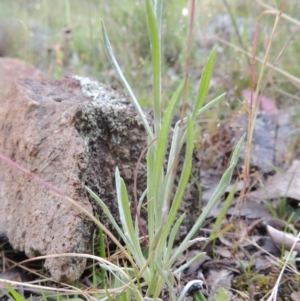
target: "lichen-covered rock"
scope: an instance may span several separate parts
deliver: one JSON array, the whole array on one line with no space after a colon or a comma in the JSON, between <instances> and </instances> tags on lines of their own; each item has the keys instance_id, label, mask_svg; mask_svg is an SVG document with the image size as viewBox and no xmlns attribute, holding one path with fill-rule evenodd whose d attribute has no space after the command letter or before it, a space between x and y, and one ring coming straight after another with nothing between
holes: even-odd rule
<instances>
[{"instance_id":1,"label":"lichen-covered rock","mask_svg":"<svg viewBox=\"0 0 300 301\"><path fill-rule=\"evenodd\" d=\"M126 97L114 90L86 79L68 79L52 82L47 81L32 67L16 60L2 59L0 63L0 70L8 70L1 74L1 83L5 83L5 87L0 84L3 93L0 97L0 152L56 187L79 203L89 211L99 213L101 219L108 227L108 222L94 202L90 202L84 187L86 185L95 191L106 203L118 221L118 211L115 193L114 175L117 165L131 192L135 165L147 139L144 131L132 107ZM30 257L69 252L85 253L91 251L92 223L77 209L71 206L68 202L5 163L0 162L0 196L1 200L0 213L0 234L7 236L14 248L25 252ZM78 258L63 257L46 259L45 265L56 280L71 281L78 278L84 270L86 260ZM138 184L145 189L145 175ZM26 70L22 72L9 71L10 63L15 70ZM19 79L23 74L27 77Z\"/></svg>"},{"instance_id":2,"label":"lichen-covered rock","mask_svg":"<svg viewBox=\"0 0 300 301\"><path fill-rule=\"evenodd\" d=\"M133 196L134 171L139 157L143 149L147 144L147 135L134 108L125 96L96 82L91 81L85 78L75 77L80 82L83 95L87 97L92 97L92 101L84 103L82 107L77 112L75 118L75 125L84 140L86 154L89 156L87 172L83 175L84 181L106 204L117 221L119 221L119 212L115 189L115 169L118 167L127 187L130 196ZM142 192L146 187L146 169L143 162L139 167L138 193L140 196ZM101 221L109 228L111 228L107 217L102 214L98 207L94 206L97 212L101 217Z\"/></svg>"},{"instance_id":3,"label":"lichen-covered rock","mask_svg":"<svg viewBox=\"0 0 300 301\"><path fill-rule=\"evenodd\" d=\"M90 212L98 215L101 221L112 230L110 223L97 204L86 194L85 185L92 189L107 205L115 219L119 222L119 214L115 189L115 170L117 166L127 186L129 197L133 196L134 171L139 157L147 143L147 135L133 107L125 96L115 90L85 78L77 77L51 82L30 66L16 60L0 59L0 70L7 70L0 73L0 148L0 152L54 186L73 199ZM62 198L54 194L32 179L0 161L0 234L7 236L11 244L14 248L25 252L29 257L65 253L86 253L91 251L91 243L94 226L88 218ZM45 264L54 279L62 281L71 281L80 277L86 265L85 259L67 257L47 258ZM199 177L197 163L195 158L193 174L180 210L188 213L180 231L180 236L184 236L187 230L191 228L198 216L198 196L197 181ZM145 160L140 164L137 188L138 196L146 189L146 171ZM179 161L179 167L182 166L183 156ZM9 69L10 63L14 70Z\"/></svg>"},{"instance_id":4,"label":"lichen-covered rock","mask_svg":"<svg viewBox=\"0 0 300 301\"><path fill-rule=\"evenodd\" d=\"M116 196L115 181L115 168L118 167L121 175L125 182L129 197L133 204L134 180L134 173L138 159L147 144L147 134L133 106L125 96L96 82L91 81L87 78L75 77L80 83L83 95L87 97L92 97L93 101L88 103L84 103L82 107L77 113L75 119L75 125L85 142L86 151L89 157L89 162L88 171L85 175L85 182L107 205L116 221L120 224L120 215ZM179 213L185 212L187 216L180 228L177 239L179 239L186 236L188 230L192 228L199 215L199 182L200 176L198 160L194 155L193 162L192 176L188 184ZM146 190L147 174L145 160L142 160L138 168L137 191L139 197ZM116 233L109 222L107 217L99 211L99 207L94 207L101 218L101 221L114 233ZM184 156L184 152L179 156L178 177L183 166ZM147 212L142 209L141 218L142 223L147 227ZM146 115L151 125L152 120L150 116ZM132 213L134 217L134 206L132 206Z\"/></svg>"}]
</instances>

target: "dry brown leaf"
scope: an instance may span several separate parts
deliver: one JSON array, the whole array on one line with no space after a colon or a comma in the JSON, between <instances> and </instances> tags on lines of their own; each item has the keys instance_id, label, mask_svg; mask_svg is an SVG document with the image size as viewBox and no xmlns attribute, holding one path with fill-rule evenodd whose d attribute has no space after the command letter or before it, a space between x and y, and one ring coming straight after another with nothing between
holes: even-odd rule
<instances>
[{"instance_id":1,"label":"dry brown leaf","mask_svg":"<svg viewBox=\"0 0 300 301\"><path fill-rule=\"evenodd\" d=\"M300 201L300 161L295 159L289 169L285 173L281 174L275 174L274 176L270 176L263 187L255 191L251 192L247 195L247 199L256 199L262 201L286 197L294 199Z\"/></svg>"},{"instance_id":2,"label":"dry brown leaf","mask_svg":"<svg viewBox=\"0 0 300 301\"><path fill-rule=\"evenodd\" d=\"M270 267L270 264L273 265L273 263L271 263L269 258L265 256L259 255L260 256L255 256L254 259L255 269L258 271L260 271Z\"/></svg>"},{"instance_id":3,"label":"dry brown leaf","mask_svg":"<svg viewBox=\"0 0 300 301\"><path fill-rule=\"evenodd\" d=\"M281 111L277 114L271 114L259 113L257 116L254 128L250 162L251 166L257 167L265 173L271 172L274 170L273 166L282 166L285 162L285 157L291 142L290 134L291 132L290 113L286 113ZM248 120L246 117L242 116L239 121L240 126L236 133L236 138L238 138L248 129ZM240 157L245 160L245 153L246 145L244 145L241 152Z\"/></svg>"},{"instance_id":4,"label":"dry brown leaf","mask_svg":"<svg viewBox=\"0 0 300 301\"><path fill-rule=\"evenodd\" d=\"M185 276L187 276L192 275L200 269L202 264L206 261L211 259L209 256L205 255L202 258L192 263L191 264L187 269L185 272ZM197 254L201 253L200 251L196 250L193 250L189 251L186 257L186 262L187 262L193 259Z\"/></svg>"},{"instance_id":5,"label":"dry brown leaf","mask_svg":"<svg viewBox=\"0 0 300 301\"><path fill-rule=\"evenodd\" d=\"M234 206L230 208L227 212L228 215L243 216L247 217L249 219L258 219L264 217L271 217L271 214L269 210L266 206L265 204L259 203L253 199L251 200L250 200L247 195L248 201L246 202L241 202Z\"/></svg>"},{"instance_id":6,"label":"dry brown leaf","mask_svg":"<svg viewBox=\"0 0 300 301\"><path fill-rule=\"evenodd\" d=\"M276 246L273 241L269 236L252 236L251 239L254 242L258 245L259 245L262 250L267 253L271 254L276 257L280 256L280 251Z\"/></svg>"},{"instance_id":7,"label":"dry brown leaf","mask_svg":"<svg viewBox=\"0 0 300 301\"><path fill-rule=\"evenodd\" d=\"M209 297L208 299L209 301L213 301L215 295L220 287L222 287L226 289L230 289L231 287L231 282L233 275L230 270L221 269L223 270L210 270L207 279L207 284L209 285L210 289Z\"/></svg>"},{"instance_id":8,"label":"dry brown leaf","mask_svg":"<svg viewBox=\"0 0 300 301\"><path fill-rule=\"evenodd\" d=\"M223 247L216 247L214 250L215 253L222 256L222 257L227 258L232 258L232 256L231 252L227 249L226 249Z\"/></svg>"}]
</instances>

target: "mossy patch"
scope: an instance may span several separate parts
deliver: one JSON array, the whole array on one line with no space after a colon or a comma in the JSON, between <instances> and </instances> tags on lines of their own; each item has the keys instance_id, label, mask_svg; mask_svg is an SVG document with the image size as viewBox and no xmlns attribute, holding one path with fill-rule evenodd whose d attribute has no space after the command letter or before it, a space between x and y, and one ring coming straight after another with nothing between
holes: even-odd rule
<instances>
[{"instance_id":1,"label":"mossy patch","mask_svg":"<svg viewBox=\"0 0 300 301\"><path fill-rule=\"evenodd\" d=\"M232 289L243 292L248 296L250 291L254 292L254 300L260 300L271 292L276 284L279 274L280 273L271 273L266 275L257 273L258 272L254 270L250 270L247 274L243 273L235 277L232 282ZM300 281L295 275L283 274L278 291L277 298L278 301L285 300L291 300L290 297L291 293L296 291L297 292L299 291L299 287Z\"/></svg>"}]
</instances>

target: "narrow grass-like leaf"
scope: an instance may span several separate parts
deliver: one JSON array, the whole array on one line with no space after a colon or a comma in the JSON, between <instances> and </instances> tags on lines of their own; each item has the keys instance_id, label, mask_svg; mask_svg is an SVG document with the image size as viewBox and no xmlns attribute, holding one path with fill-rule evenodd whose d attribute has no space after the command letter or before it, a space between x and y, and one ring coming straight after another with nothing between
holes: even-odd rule
<instances>
[{"instance_id":1,"label":"narrow grass-like leaf","mask_svg":"<svg viewBox=\"0 0 300 301\"><path fill-rule=\"evenodd\" d=\"M157 26L159 37L161 35L161 24L162 12L163 0L155 0L154 8L156 19ZM160 38L160 42L161 41L161 37L158 38Z\"/></svg>"},{"instance_id":2,"label":"narrow grass-like leaf","mask_svg":"<svg viewBox=\"0 0 300 301\"><path fill-rule=\"evenodd\" d=\"M224 93L220 95L211 101L200 109L199 110L197 113L197 117L198 117L214 106L218 103L219 103L222 98L227 94L225 93Z\"/></svg>"},{"instance_id":3,"label":"narrow grass-like leaf","mask_svg":"<svg viewBox=\"0 0 300 301\"><path fill-rule=\"evenodd\" d=\"M99 228L99 239L100 253L100 257L105 258L106 258L106 246L105 244L103 232L101 228ZM106 274L104 270L101 270L100 272L101 278L101 282L102 288L106 288L107 286L106 278ZM96 286L93 287L96 288ZM95 284L94 282L93 284Z\"/></svg>"},{"instance_id":4,"label":"narrow grass-like leaf","mask_svg":"<svg viewBox=\"0 0 300 301\"><path fill-rule=\"evenodd\" d=\"M108 218L112 224L115 229L116 229L118 233L124 241L126 241L126 237L124 236L123 232L116 222L111 213L106 205L91 189L86 186L85 187L86 189L93 199L99 204L102 209L104 213Z\"/></svg>"},{"instance_id":5,"label":"narrow grass-like leaf","mask_svg":"<svg viewBox=\"0 0 300 301\"><path fill-rule=\"evenodd\" d=\"M234 196L234 195L236 191L237 183L236 181L232 189L227 197L217 218L215 222L212 230L210 234L209 239L211 240L216 236L218 231L220 230L223 219L226 214L228 209L230 206Z\"/></svg>"},{"instance_id":6,"label":"narrow grass-like leaf","mask_svg":"<svg viewBox=\"0 0 300 301\"><path fill-rule=\"evenodd\" d=\"M105 265L101 265L102 269L106 269L109 271L113 274L112 284L110 288L110 290L106 290L108 296L109 293L110 295L113 299L114 300L122 300L122 299L125 293L126 299L124 300L131 300L131 292L135 296L135 300L139 301L141 299L139 295L141 295L140 291L137 286L133 283L131 274L134 274L134 269L128 268L120 268L121 264L117 261L116 265L110 265L110 269ZM107 299L100 299L104 301ZM132 283L128 283L129 280ZM117 272L118 274L115 273Z\"/></svg>"},{"instance_id":7,"label":"narrow grass-like leaf","mask_svg":"<svg viewBox=\"0 0 300 301\"><path fill-rule=\"evenodd\" d=\"M185 141L185 135L181 135L182 131L182 130L186 128L187 117L186 117L181 121L182 120L178 120L175 125L173 132L173 135L171 144L171 148L169 154L167 170L166 183L166 187L165 192L169 193L174 182L174 178L175 176L173 172L173 164L176 159L176 157L180 150L184 141ZM211 101L199 110L196 116L196 118L197 118L221 101L221 99L227 94L225 93L222 94ZM182 121L184 126L183 129L180 125ZM164 199L169 199L169 197L165 195ZM181 142L179 142L180 137L181 138Z\"/></svg>"},{"instance_id":8,"label":"narrow grass-like leaf","mask_svg":"<svg viewBox=\"0 0 300 301\"><path fill-rule=\"evenodd\" d=\"M128 294L127 292L126 299L124 299L124 301L133 300L140 301L144 301L144 299L141 292L143 291L141 290L139 290L136 286L135 290L133 287Z\"/></svg>"},{"instance_id":9,"label":"narrow grass-like leaf","mask_svg":"<svg viewBox=\"0 0 300 301\"><path fill-rule=\"evenodd\" d=\"M116 168L115 173L115 182L117 194L118 205L120 216L120 218L124 233L127 236L131 236L134 232L134 230L131 215L129 199L127 194L126 187L124 189L124 182L120 176L119 170L120 169Z\"/></svg>"},{"instance_id":10,"label":"narrow grass-like leaf","mask_svg":"<svg viewBox=\"0 0 300 301\"><path fill-rule=\"evenodd\" d=\"M238 160L242 145L245 139L245 133L238 143L233 153L230 163L230 165L225 172L222 177L212 197L205 208L193 227L189 232L178 248L176 250L169 262L169 268L173 264L186 248L188 244L188 242L196 233L198 231L208 215L214 207L220 200L231 180L232 174Z\"/></svg>"},{"instance_id":11,"label":"narrow grass-like leaf","mask_svg":"<svg viewBox=\"0 0 300 301\"><path fill-rule=\"evenodd\" d=\"M115 266L115 264L111 264L109 265L106 263L99 263L99 266L103 269L107 271L113 272L117 272L120 273L121 276L123 276L124 279L129 280L130 278L130 276L126 272L130 271L133 272L133 270L132 268L120 267L120 265L118 262ZM122 280L122 285L126 284L127 283ZM122 271L122 274L121 273Z\"/></svg>"},{"instance_id":12,"label":"narrow grass-like leaf","mask_svg":"<svg viewBox=\"0 0 300 301\"><path fill-rule=\"evenodd\" d=\"M184 163L179 183L174 198L169 217L170 220L174 220L181 202L186 186L190 177L190 173L192 168L192 160L194 145L194 127L192 118L188 118L187 123L187 129L186 150Z\"/></svg>"},{"instance_id":13,"label":"narrow grass-like leaf","mask_svg":"<svg viewBox=\"0 0 300 301\"><path fill-rule=\"evenodd\" d=\"M146 0L146 8L148 23L149 33L151 45L152 61L153 88L154 96L154 117L155 135L159 135L161 124L161 59L160 40L159 31L158 31L156 18L154 14L152 5L151 0Z\"/></svg>"},{"instance_id":14,"label":"narrow grass-like leaf","mask_svg":"<svg viewBox=\"0 0 300 301\"><path fill-rule=\"evenodd\" d=\"M139 242L139 238L135 234L135 230L133 224L132 216L131 215L130 204L125 184L123 180L120 175L118 168L116 168L115 176L118 204L119 208L120 218L123 228L125 237L126 237L126 242L131 250L137 263L140 268L145 265L145 259L142 253L141 247ZM144 278L150 277L148 269L145 271Z\"/></svg>"},{"instance_id":15,"label":"narrow grass-like leaf","mask_svg":"<svg viewBox=\"0 0 300 301\"><path fill-rule=\"evenodd\" d=\"M141 107L134 94L131 88L122 72L120 67L115 57L108 37L106 31L103 20L101 20L102 30L103 39L105 48L109 58L119 77L123 85L127 91L132 104L135 107L136 111L140 118L150 139L153 139L154 135L152 130Z\"/></svg>"},{"instance_id":16,"label":"narrow grass-like leaf","mask_svg":"<svg viewBox=\"0 0 300 301\"><path fill-rule=\"evenodd\" d=\"M193 296L193 301L207 301L207 300L201 291L198 291L194 293Z\"/></svg>"},{"instance_id":17,"label":"narrow grass-like leaf","mask_svg":"<svg viewBox=\"0 0 300 301\"><path fill-rule=\"evenodd\" d=\"M60 298L59 301L83 301L87 299L83 299L78 297L73 297L75 298ZM28 301L28 299L24 299L27 301Z\"/></svg>"},{"instance_id":18,"label":"narrow grass-like leaf","mask_svg":"<svg viewBox=\"0 0 300 301\"><path fill-rule=\"evenodd\" d=\"M169 153L168 160L167 170L165 180L165 188L164 190L165 194L164 196L165 204L169 209L170 205L171 197L173 192L173 188L174 182L176 176L176 172L174 164L178 158L177 157L181 149L180 144L180 140L182 136L182 133L183 129L179 122L177 122L174 128L173 133L170 151Z\"/></svg>"},{"instance_id":19,"label":"narrow grass-like leaf","mask_svg":"<svg viewBox=\"0 0 300 301\"><path fill-rule=\"evenodd\" d=\"M158 273L162 280L158 283L156 283L156 287L157 287L156 291L154 295L154 298L157 298L163 287L166 284L169 289L170 297L171 300L176 300L176 297L174 287L174 283L171 283L171 282L168 278L165 271L162 270L161 265L157 262L155 260L155 266Z\"/></svg>"},{"instance_id":20,"label":"narrow grass-like leaf","mask_svg":"<svg viewBox=\"0 0 300 301\"><path fill-rule=\"evenodd\" d=\"M153 296L155 292L156 288L157 289L158 274L155 264L155 260L152 260L153 265L154 267L152 275L152 281L149 284L147 288L146 295L149 296ZM155 282L154 283L153 279L156 279L157 281ZM156 300L155 296L153 299Z\"/></svg>"},{"instance_id":21,"label":"narrow grass-like leaf","mask_svg":"<svg viewBox=\"0 0 300 301\"><path fill-rule=\"evenodd\" d=\"M135 297L135 300L143 300L141 295L141 291L138 288L134 283L131 275L127 272L131 270L132 269L120 268L120 263L116 263L116 265L110 264L111 265L100 264L100 267L110 272L114 276L113 279L113 283L112 288L108 289L106 289L107 295L110 294L113 298L113 300L119 300L115 297L121 294L125 291L128 295L128 293L132 292ZM130 300L130 297L129 299L126 300ZM107 299L102 299L105 300Z\"/></svg>"},{"instance_id":22,"label":"narrow grass-like leaf","mask_svg":"<svg viewBox=\"0 0 300 301\"><path fill-rule=\"evenodd\" d=\"M176 107L180 98L183 89L184 83L183 81L177 89L173 95L169 104L165 112L163 121L161 129L159 135L155 157L156 158L154 168L155 168L153 180L153 186L154 184L153 191L155 192L154 199L156 203L156 225L157 229L161 224L162 220L162 207L165 205L163 200L159 197L160 187L162 187L161 183L162 179L163 166L166 152L169 142L169 135L171 127L172 120L174 116Z\"/></svg>"},{"instance_id":23,"label":"narrow grass-like leaf","mask_svg":"<svg viewBox=\"0 0 300 301\"><path fill-rule=\"evenodd\" d=\"M202 107L203 105L208 92L210 82L214 63L215 59L216 53L217 48L215 47L212 51L205 66L204 70L202 74L198 91L195 104L194 103L193 117L195 118L198 112Z\"/></svg>"},{"instance_id":24,"label":"narrow grass-like leaf","mask_svg":"<svg viewBox=\"0 0 300 301\"><path fill-rule=\"evenodd\" d=\"M168 160L167 172L171 172L173 168L173 165L174 161L176 158L178 150L178 145L180 141L181 133L180 121L177 121L174 128L173 133L172 141L171 143L171 147L169 155ZM185 118L184 121L186 123L187 118Z\"/></svg>"},{"instance_id":25,"label":"narrow grass-like leaf","mask_svg":"<svg viewBox=\"0 0 300 301\"><path fill-rule=\"evenodd\" d=\"M153 258L157 257L157 253L156 249L161 237L162 229L163 231L162 226L155 234L153 240L150 245L149 248L149 252L148 257L145 263L144 267L142 267L139 273L140 274L149 266L151 273L152 278L150 279L146 279L144 280L148 281L148 285L151 283L153 276L155 272L155 267Z\"/></svg>"},{"instance_id":26,"label":"narrow grass-like leaf","mask_svg":"<svg viewBox=\"0 0 300 301\"><path fill-rule=\"evenodd\" d=\"M21 295L8 283L5 284L8 290L13 297L16 301L25 301L25 298Z\"/></svg>"},{"instance_id":27,"label":"narrow grass-like leaf","mask_svg":"<svg viewBox=\"0 0 300 301\"><path fill-rule=\"evenodd\" d=\"M184 82L182 82L172 96L172 97L168 106L165 112L162 127L160 133L159 132L158 149L156 155L156 164L162 166L164 159L166 150L169 143L168 144L169 133L171 128L171 124L175 113L176 105L177 105L181 95L184 86ZM158 171L156 171L156 175L158 175Z\"/></svg>"},{"instance_id":28,"label":"narrow grass-like leaf","mask_svg":"<svg viewBox=\"0 0 300 301\"><path fill-rule=\"evenodd\" d=\"M186 215L184 212L176 221L173 227L172 228L171 232L168 239L167 252L165 256L167 259L171 257L171 252L173 251L173 247L176 236L178 234L179 228L181 224L186 216Z\"/></svg>"},{"instance_id":29,"label":"narrow grass-like leaf","mask_svg":"<svg viewBox=\"0 0 300 301\"><path fill-rule=\"evenodd\" d=\"M196 119L211 108L217 104L226 94L227 93L224 93L214 99L204 106L198 111L196 115ZM184 124L186 123L187 118L186 116L183 120ZM180 124L181 120L180 120L176 123L175 127Z\"/></svg>"},{"instance_id":30,"label":"narrow grass-like leaf","mask_svg":"<svg viewBox=\"0 0 300 301\"><path fill-rule=\"evenodd\" d=\"M182 200L183 195L187 184L189 179L192 166L192 157L194 145L194 134L193 121L190 116L187 121L187 132L186 151L185 158L179 182L171 207L170 212L169 212L166 225L163 226L164 228L160 242L158 252L162 252L164 246L163 244L166 240L170 230L176 218L177 213Z\"/></svg>"},{"instance_id":31,"label":"narrow grass-like leaf","mask_svg":"<svg viewBox=\"0 0 300 301\"><path fill-rule=\"evenodd\" d=\"M178 152L178 148L180 133L180 126L181 120L178 120L176 123L174 128L172 140L171 147L168 160L167 173L169 173L172 171L173 163L175 159L175 157ZM220 102L222 98L227 94L225 93L224 93L219 96L211 101L203 107L198 111L197 116L198 117L200 116L211 108L215 105ZM167 182L167 186L171 186L172 180L170 177L170 182ZM187 118L186 116L183 120L184 124L186 124Z\"/></svg>"},{"instance_id":32,"label":"narrow grass-like leaf","mask_svg":"<svg viewBox=\"0 0 300 301\"><path fill-rule=\"evenodd\" d=\"M155 163L155 149L153 145L148 149L147 156L147 201L148 207L147 205L148 215L148 233L150 244L151 244L154 238L155 232L155 205L153 201L153 196L155 195L154 186L151 182L152 182L154 177Z\"/></svg>"}]
</instances>

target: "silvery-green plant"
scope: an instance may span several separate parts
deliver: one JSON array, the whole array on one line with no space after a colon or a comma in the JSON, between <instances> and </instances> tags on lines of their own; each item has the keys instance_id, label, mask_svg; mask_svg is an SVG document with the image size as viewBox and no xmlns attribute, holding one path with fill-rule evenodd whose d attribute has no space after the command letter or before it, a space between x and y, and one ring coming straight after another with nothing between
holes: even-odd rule
<instances>
[{"instance_id":1,"label":"silvery-green plant","mask_svg":"<svg viewBox=\"0 0 300 301\"><path fill-rule=\"evenodd\" d=\"M172 121L182 96L184 81L179 85L163 114L161 104L161 30L162 0L145 0L152 56L153 96L154 126L152 127L147 120L135 96L131 87L126 80L115 57L103 22L102 26L103 40L108 56L128 94L131 101L146 130L149 143L146 156L147 162L147 188L140 198L138 208L141 208L142 202L147 202L148 220L147 228L148 232L148 251L146 255L143 251L140 241L141 235L137 219L132 217L129 199L125 184L117 167L115 173L115 179L121 226L117 224L104 202L88 188L87 189L94 199L98 202L124 242L128 251L127 256L130 256L130 261L135 263L135 267L106 267L111 272L115 275L116 294L113 299L119 294L121 300L129 300L131 295L137 300L159 300L162 290L167 290L171 300L183 300L191 285L200 284L198 280L192 281L179 293L175 291L175 277L193 262L203 256L203 252L181 267L175 269L174 265L179 256L189 247L198 240L193 238L212 209L220 199L231 180L233 170L236 164L244 137L238 143L231 160L230 164L211 199L183 241L175 249L174 242L180 226L185 217L185 213L178 218L178 210L190 177L195 136L194 131L194 126L201 115L220 101L224 94L204 105L208 90L216 54L216 47L211 53L205 66L194 103L192 112L177 122L174 128L171 141L169 140ZM184 162L179 181L174 193L175 169L179 153L182 148L185 148ZM166 156L168 163L164 167ZM170 144L170 151L166 151ZM110 292L107 299L111 299ZM106 265L100 265L104 269Z\"/></svg>"}]
</instances>

